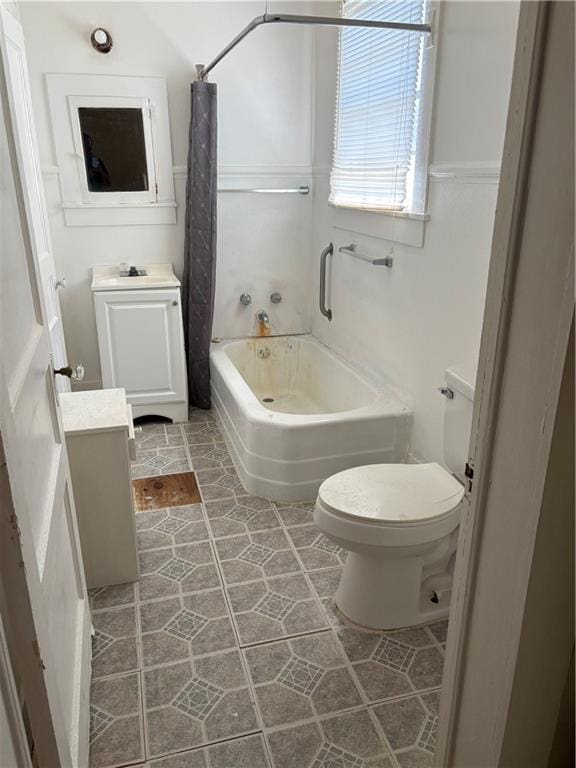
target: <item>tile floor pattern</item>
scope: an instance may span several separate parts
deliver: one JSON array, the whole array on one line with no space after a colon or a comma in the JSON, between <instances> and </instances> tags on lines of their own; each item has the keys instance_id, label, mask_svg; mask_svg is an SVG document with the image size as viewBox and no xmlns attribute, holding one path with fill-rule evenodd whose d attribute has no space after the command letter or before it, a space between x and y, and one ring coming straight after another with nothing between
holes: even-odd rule
<instances>
[{"instance_id":1,"label":"tile floor pattern","mask_svg":"<svg viewBox=\"0 0 576 768\"><path fill-rule=\"evenodd\" d=\"M203 502L136 514L141 577L139 583L91 590L94 630L90 768L342 768L426 768L432 765L447 622L395 632L367 632L351 627L335 611L332 598L341 574L345 553L322 536L313 524L311 503L274 503L245 493L211 412L193 411L184 425L146 425L137 435L136 477L195 471Z\"/></svg>"}]
</instances>

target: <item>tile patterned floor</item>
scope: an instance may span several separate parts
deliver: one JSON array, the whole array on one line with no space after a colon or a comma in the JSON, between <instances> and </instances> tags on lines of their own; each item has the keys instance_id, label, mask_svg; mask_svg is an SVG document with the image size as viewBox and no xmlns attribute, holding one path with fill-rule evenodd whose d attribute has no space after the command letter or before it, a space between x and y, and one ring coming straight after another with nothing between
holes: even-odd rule
<instances>
[{"instance_id":1,"label":"tile patterned floor","mask_svg":"<svg viewBox=\"0 0 576 768\"><path fill-rule=\"evenodd\" d=\"M340 578L345 553L321 535L312 523L311 503L275 503L246 494L237 476L211 412L193 411L186 425L146 425L138 434L134 477L195 471L202 503L139 512L136 519L141 575L140 582L91 591L94 630L90 768L410 768L432 766L447 622L397 632L365 632L350 626L335 612L332 598Z\"/></svg>"}]
</instances>

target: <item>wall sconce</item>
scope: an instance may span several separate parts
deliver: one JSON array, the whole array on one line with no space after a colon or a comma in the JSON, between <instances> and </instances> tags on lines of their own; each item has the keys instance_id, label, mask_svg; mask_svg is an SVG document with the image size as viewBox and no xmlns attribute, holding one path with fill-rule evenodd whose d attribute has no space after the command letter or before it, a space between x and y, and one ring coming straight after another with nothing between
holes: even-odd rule
<instances>
[{"instance_id":1,"label":"wall sconce","mask_svg":"<svg viewBox=\"0 0 576 768\"><path fill-rule=\"evenodd\" d=\"M103 28L97 28L92 31L90 38L91 43L95 50L101 53L109 53L113 45L113 41L109 32Z\"/></svg>"}]
</instances>

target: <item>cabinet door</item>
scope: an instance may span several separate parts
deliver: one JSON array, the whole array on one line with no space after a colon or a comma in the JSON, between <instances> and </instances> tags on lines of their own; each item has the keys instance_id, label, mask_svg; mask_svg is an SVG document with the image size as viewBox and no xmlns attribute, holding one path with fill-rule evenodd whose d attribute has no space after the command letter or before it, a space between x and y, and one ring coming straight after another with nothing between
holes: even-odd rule
<instances>
[{"instance_id":1,"label":"cabinet door","mask_svg":"<svg viewBox=\"0 0 576 768\"><path fill-rule=\"evenodd\" d=\"M145 290L100 292L94 293L103 382L104 387L123 387L131 405L185 401L185 368L180 293L179 289L151 289Z\"/></svg>"}]
</instances>

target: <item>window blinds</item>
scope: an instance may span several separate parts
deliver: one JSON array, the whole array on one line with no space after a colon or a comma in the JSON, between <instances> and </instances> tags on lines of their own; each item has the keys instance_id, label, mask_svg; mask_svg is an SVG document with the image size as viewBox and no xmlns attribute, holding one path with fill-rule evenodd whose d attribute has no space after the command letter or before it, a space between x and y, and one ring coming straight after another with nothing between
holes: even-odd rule
<instances>
[{"instance_id":1,"label":"window blinds","mask_svg":"<svg viewBox=\"0 0 576 768\"><path fill-rule=\"evenodd\" d=\"M340 30L340 43L334 156L330 187L330 202L340 206L397 211L413 211L412 193L414 182L424 34L414 32L347 27ZM426 0L347 0L343 5L343 17L417 23L425 23Z\"/></svg>"}]
</instances>

